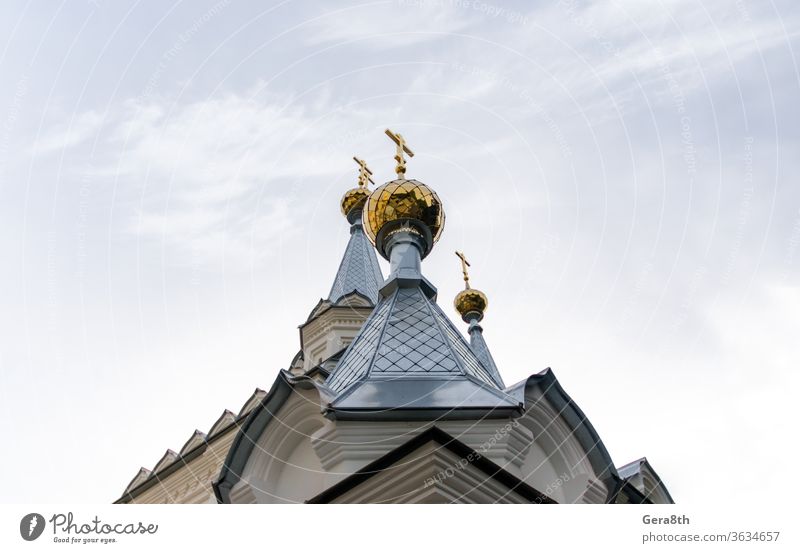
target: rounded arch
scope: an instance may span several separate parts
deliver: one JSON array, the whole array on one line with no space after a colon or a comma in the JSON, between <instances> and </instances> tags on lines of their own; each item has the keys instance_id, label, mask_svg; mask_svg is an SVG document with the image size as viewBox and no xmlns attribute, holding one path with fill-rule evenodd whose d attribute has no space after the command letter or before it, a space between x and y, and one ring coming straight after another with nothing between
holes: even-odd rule
<instances>
[{"instance_id":1,"label":"rounded arch","mask_svg":"<svg viewBox=\"0 0 800 553\"><path fill-rule=\"evenodd\" d=\"M533 438L520 468L522 479L532 486L560 503L576 501L574 482L585 473L588 463L581 462L582 457L575 439L566 423L550 408L542 402L536 402L531 404L519 421L521 425L530 431Z\"/></svg>"},{"instance_id":2,"label":"rounded arch","mask_svg":"<svg viewBox=\"0 0 800 553\"><path fill-rule=\"evenodd\" d=\"M263 503L302 502L323 490L325 473L318 458L311 445L311 435L323 426L325 420L321 414L316 390L300 390L296 388L269 423L256 441L242 473L242 477L236 488L247 488L248 493L241 495L248 500Z\"/></svg>"}]
</instances>

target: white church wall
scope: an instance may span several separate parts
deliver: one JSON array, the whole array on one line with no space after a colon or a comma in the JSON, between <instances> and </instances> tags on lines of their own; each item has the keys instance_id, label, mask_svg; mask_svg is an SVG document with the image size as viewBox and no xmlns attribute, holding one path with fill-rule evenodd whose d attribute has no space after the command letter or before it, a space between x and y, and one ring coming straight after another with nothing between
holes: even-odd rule
<instances>
[{"instance_id":1,"label":"white church wall","mask_svg":"<svg viewBox=\"0 0 800 553\"><path fill-rule=\"evenodd\" d=\"M324 425L325 420L320 413L319 399L316 391L296 389L270 422L257 442L245 467L240 480L231 490L231 500L236 503L279 503L303 501L323 490L325 481L325 473L311 445L311 435Z\"/></svg>"},{"instance_id":2,"label":"white church wall","mask_svg":"<svg viewBox=\"0 0 800 553\"><path fill-rule=\"evenodd\" d=\"M560 503L603 503L608 493L607 488L595 472L589 460L588 453L581 444L572 428L561 412L556 411L536 388L526 393L526 412L518 419L521 426L530 432L532 441L526 453L519 475L527 483Z\"/></svg>"}]
</instances>

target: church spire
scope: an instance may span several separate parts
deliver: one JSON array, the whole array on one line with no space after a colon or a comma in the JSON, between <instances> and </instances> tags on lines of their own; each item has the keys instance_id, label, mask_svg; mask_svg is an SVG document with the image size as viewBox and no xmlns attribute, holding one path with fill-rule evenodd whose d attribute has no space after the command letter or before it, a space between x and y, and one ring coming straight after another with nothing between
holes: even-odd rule
<instances>
[{"instance_id":1,"label":"church spire","mask_svg":"<svg viewBox=\"0 0 800 553\"><path fill-rule=\"evenodd\" d=\"M456 255L460 258L466 288L457 294L454 301L455 307L464 321L469 324L470 347L499 387L504 388L505 386L482 334L483 330L479 323L483 319L484 313L488 305L488 297L479 290L470 287L467 267L471 266L463 253L456 251Z\"/></svg>"},{"instance_id":2,"label":"church spire","mask_svg":"<svg viewBox=\"0 0 800 553\"><path fill-rule=\"evenodd\" d=\"M435 191L420 181L405 178L404 153L411 154L402 136L387 130L387 134L397 145L398 178L383 185L370 194L364 205L362 214L365 233L381 255L390 262L390 274L380 290L378 304L326 381L329 394L325 414L336 419L376 420L385 418L405 420L419 418L505 417L520 410L520 403L504 392L491 372L486 368L436 302L436 289L421 273L421 262L431 251L442 232L445 219L442 203Z\"/></svg>"},{"instance_id":3,"label":"church spire","mask_svg":"<svg viewBox=\"0 0 800 553\"><path fill-rule=\"evenodd\" d=\"M351 235L328 297L329 302L335 303L348 294L356 292L364 296L375 305L378 300L378 290L383 282L383 278L374 249L364 234L361 220L363 207L369 194L368 183L374 182L371 177L372 173L364 160L354 157L354 161L359 165L359 173L358 186L346 192L341 201L342 212L351 224L350 231Z\"/></svg>"}]
</instances>

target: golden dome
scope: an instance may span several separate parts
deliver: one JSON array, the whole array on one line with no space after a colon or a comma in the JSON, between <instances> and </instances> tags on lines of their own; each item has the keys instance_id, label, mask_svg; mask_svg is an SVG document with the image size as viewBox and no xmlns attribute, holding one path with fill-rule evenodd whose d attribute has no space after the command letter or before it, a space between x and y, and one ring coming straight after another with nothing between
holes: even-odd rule
<instances>
[{"instance_id":1,"label":"golden dome","mask_svg":"<svg viewBox=\"0 0 800 553\"><path fill-rule=\"evenodd\" d=\"M343 196L341 202L341 211L346 218L353 209L359 209L363 207L367 199L370 194L369 190L364 187L358 186L360 187L353 188L347 191Z\"/></svg>"},{"instance_id":2,"label":"golden dome","mask_svg":"<svg viewBox=\"0 0 800 553\"><path fill-rule=\"evenodd\" d=\"M455 308L460 314L465 322L470 322L470 314L479 321L483 318L483 314L488 306L488 298L483 292L471 288L467 288L458 293L454 301Z\"/></svg>"},{"instance_id":3,"label":"golden dome","mask_svg":"<svg viewBox=\"0 0 800 553\"><path fill-rule=\"evenodd\" d=\"M441 201L436 193L425 184L416 180L406 179L397 179L380 186L370 194L363 211L363 220L365 232L375 246L377 234L386 223L406 219L415 219L423 222L429 229L434 243L438 240L444 227L445 217Z\"/></svg>"}]
</instances>

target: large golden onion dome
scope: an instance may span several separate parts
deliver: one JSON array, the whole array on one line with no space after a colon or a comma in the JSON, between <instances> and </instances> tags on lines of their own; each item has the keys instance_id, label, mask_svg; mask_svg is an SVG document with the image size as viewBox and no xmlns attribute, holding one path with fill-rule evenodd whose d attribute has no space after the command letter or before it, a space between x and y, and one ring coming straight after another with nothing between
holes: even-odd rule
<instances>
[{"instance_id":1,"label":"large golden onion dome","mask_svg":"<svg viewBox=\"0 0 800 553\"><path fill-rule=\"evenodd\" d=\"M486 295L479 290L468 288L458 293L454 301L454 306L465 322L470 322L471 319L482 320L484 312L488 306L488 299Z\"/></svg>"},{"instance_id":2,"label":"large golden onion dome","mask_svg":"<svg viewBox=\"0 0 800 553\"><path fill-rule=\"evenodd\" d=\"M444 226L445 216L441 200L433 190L418 180L399 178L383 185L374 190L367 199L363 211L363 225L366 233L372 243L377 246L376 238L382 227L388 223L407 220L418 220L425 224L430 231L432 240L435 244L441 234Z\"/></svg>"},{"instance_id":3,"label":"large golden onion dome","mask_svg":"<svg viewBox=\"0 0 800 553\"><path fill-rule=\"evenodd\" d=\"M370 193L366 187L360 186L346 191L341 200L341 211L346 218L350 212L355 209L362 209Z\"/></svg>"}]
</instances>

